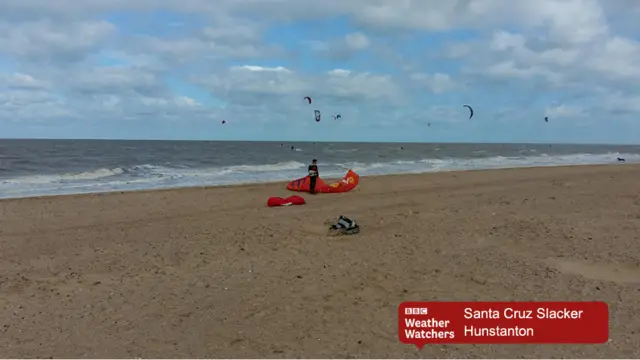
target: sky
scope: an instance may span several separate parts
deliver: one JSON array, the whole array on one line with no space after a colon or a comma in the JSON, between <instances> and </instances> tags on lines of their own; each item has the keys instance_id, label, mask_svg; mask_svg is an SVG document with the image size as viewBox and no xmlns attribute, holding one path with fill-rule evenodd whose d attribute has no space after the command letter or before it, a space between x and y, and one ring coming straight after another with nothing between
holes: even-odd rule
<instances>
[{"instance_id":1,"label":"sky","mask_svg":"<svg viewBox=\"0 0 640 360\"><path fill-rule=\"evenodd\" d=\"M124 139L473 142L640 143L640 21L640 1L633 0L267 0L0 0L0 138L81 138ZM320 110L323 119L316 123L313 110ZM475 113L471 120L465 104L471 105Z\"/></svg>"}]
</instances>

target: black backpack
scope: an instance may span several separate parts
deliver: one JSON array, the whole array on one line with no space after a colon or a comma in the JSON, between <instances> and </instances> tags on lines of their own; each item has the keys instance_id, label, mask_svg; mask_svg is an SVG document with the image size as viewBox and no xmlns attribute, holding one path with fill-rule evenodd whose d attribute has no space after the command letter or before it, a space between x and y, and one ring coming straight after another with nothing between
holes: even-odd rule
<instances>
[{"instance_id":1,"label":"black backpack","mask_svg":"<svg viewBox=\"0 0 640 360\"><path fill-rule=\"evenodd\" d=\"M350 234L354 234L359 233L359 226L356 221L348 218L342 215L340 215L336 224L331 225L328 231L335 233Z\"/></svg>"}]
</instances>

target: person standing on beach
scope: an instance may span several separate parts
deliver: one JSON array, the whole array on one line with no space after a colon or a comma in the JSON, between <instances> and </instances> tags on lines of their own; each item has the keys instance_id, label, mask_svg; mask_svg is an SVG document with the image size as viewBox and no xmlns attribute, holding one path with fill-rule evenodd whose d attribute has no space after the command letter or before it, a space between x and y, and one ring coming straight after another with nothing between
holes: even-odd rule
<instances>
[{"instance_id":1,"label":"person standing on beach","mask_svg":"<svg viewBox=\"0 0 640 360\"><path fill-rule=\"evenodd\" d=\"M317 163L317 159L313 159L311 165L308 166L308 170L310 182L310 192L311 194L315 194L315 190L317 178L319 175Z\"/></svg>"}]
</instances>

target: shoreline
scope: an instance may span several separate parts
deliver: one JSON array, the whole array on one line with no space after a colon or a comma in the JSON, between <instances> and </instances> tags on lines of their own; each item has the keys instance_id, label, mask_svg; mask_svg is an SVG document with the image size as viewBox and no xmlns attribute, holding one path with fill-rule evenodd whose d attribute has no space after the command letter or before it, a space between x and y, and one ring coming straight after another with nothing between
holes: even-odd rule
<instances>
[{"instance_id":1,"label":"shoreline","mask_svg":"<svg viewBox=\"0 0 640 360\"><path fill-rule=\"evenodd\" d=\"M283 184L286 188L286 184L295 179L289 180L271 180L260 182L235 183L215 185L163 187L144 189L118 190L111 190L61 194L41 195L24 196L16 197L0 197L0 203L28 199L49 199L61 197L78 197L105 196L121 194L140 193L172 191L181 190L193 190L200 189L207 190L221 188L240 188L256 186L265 186L277 184ZM610 164L593 164L553 165L529 166L506 167L479 169L446 170L436 171L412 172L383 174L377 175L360 175L360 179L373 179L383 177L408 176L421 176L435 174L442 174L493 171L505 171L523 169L569 168L580 167L598 167L621 166L631 166L640 165L636 163L612 163ZM334 177L321 178L327 182L331 182L343 178L339 176ZM295 194L294 191L285 190Z\"/></svg>"}]
</instances>

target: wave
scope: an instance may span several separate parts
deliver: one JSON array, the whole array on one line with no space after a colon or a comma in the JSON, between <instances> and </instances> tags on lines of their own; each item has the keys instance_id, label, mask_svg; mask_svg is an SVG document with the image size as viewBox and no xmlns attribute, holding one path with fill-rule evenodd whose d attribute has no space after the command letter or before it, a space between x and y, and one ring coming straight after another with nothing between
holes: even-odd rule
<instances>
[{"instance_id":1,"label":"wave","mask_svg":"<svg viewBox=\"0 0 640 360\"><path fill-rule=\"evenodd\" d=\"M103 168L83 172L52 175L39 175L18 177L0 180L0 197L4 198L83 193L136 190L197 186L207 186L278 181L283 181L297 178L306 175L306 164L295 161L288 161L271 164L255 165L236 165L223 167L195 168L182 165L173 166L146 164L125 167ZM474 156L466 158L444 157L436 157L412 160L395 160L387 162L366 162L358 161L321 164L321 175L325 178L342 176L347 169L352 169L363 175L376 175L486 169L573 165L602 164L615 163L617 157L623 157L630 163L640 163L640 154L621 153L553 155L534 153L530 155L523 154L512 157L498 156L479 158Z\"/></svg>"},{"instance_id":2,"label":"wave","mask_svg":"<svg viewBox=\"0 0 640 360\"><path fill-rule=\"evenodd\" d=\"M620 153L594 154L584 154L553 155L543 154L531 156L518 156L514 157L496 156L481 158L457 158L445 157L416 160L400 160L387 163L369 163L365 164L356 162L341 164L345 168L351 168L363 175L375 175L454 171L469 170L492 169L550 166L591 165L617 163L617 157L625 158L627 163L640 163L640 154Z\"/></svg>"}]
</instances>

